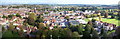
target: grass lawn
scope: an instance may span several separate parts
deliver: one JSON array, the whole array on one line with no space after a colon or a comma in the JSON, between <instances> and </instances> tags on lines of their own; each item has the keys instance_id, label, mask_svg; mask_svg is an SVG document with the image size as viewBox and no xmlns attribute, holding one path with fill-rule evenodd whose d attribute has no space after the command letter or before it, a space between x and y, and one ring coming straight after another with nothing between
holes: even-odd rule
<instances>
[{"instance_id":1,"label":"grass lawn","mask_svg":"<svg viewBox=\"0 0 120 39\"><path fill-rule=\"evenodd\" d=\"M120 20L112 19L102 18L102 21L105 22L111 23L116 25L119 26L120 26L120 22L119 24Z\"/></svg>"},{"instance_id":2,"label":"grass lawn","mask_svg":"<svg viewBox=\"0 0 120 39\"><path fill-rule=\"evenodd\" d=\"M114 24L118 26L120 26L120 22L119 24L120 20L115 19L111 19L103 18L102 19L101 21ZM88 22L90 18L85 18L87 19L83 19ZM93 19L100 19L97 17L95 18Z\"/></svg>"},{"instance_id":3,"label":"grass lawn","mask_svg":"<svg viewBox=\"0 0 120 39\"><path fill-rule=\"evenodd\" d=\"M108 31L107 35L108 34L112 34L110 33L115 32L115 30L111 30L113 31Z\"/></svg>"}]
</instances>

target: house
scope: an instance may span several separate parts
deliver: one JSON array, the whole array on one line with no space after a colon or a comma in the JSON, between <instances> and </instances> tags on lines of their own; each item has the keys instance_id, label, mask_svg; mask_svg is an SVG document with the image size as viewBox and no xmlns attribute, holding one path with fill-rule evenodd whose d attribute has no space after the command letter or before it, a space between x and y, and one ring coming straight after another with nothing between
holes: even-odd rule
<instances>
[{"instance_id":1,"label":"house","mask_svg":"<svg viewBox=\"0 0 120 39\"><path fill-rule=\"evenodd\" d=\"M69 21L71 25L79 25L80 24L79 21L73 20L71 20Z\"/></svg>"},{"instance_id":2,"label":"house","mask_svg":"<svg viewBox=\"0 0 120 39\"><path fill-rule=\"evenodd\" d=\"M111 30L113 30L116 26L113 24L100 21L95 21L96 25L98 29L104 28L106 31Z\"/></svg>"},{"instance_id":3,"label":"house","mask_svg":"<svg viewBox=\"0 0 120 39\"><path fill-rule=\"evenodd\" d=\"M53 29L53 27L49 27L49 29Z\"/></svg>"},{"instance_id":4,"label":"house","mask_svg":"<svg viewBox=\"0 0 120 39\"><path fill-rule=\"evenodd\" d=\"M0 13L0 17L3 17L3 14Z\"/></svg>"},{"instance_id":5,"label":"house","mask_svg":"<svg viewBox=\"0 0 120 39\"><path fill-rule=\"evenodd\" d=\"M66 27L65 22L62 22L58 24L63 28L65 28Z\"/></svg>"},{"instance_id":6,"label":"house","mask_svg":"<svg viewBox=\"0 0 120 39\"><path fill-rule=\"evenodd\" d=\"M86 21L81 19L77 19L78 22L83 24L87 24L87 22Z\"/></svg>"}]
</instances>

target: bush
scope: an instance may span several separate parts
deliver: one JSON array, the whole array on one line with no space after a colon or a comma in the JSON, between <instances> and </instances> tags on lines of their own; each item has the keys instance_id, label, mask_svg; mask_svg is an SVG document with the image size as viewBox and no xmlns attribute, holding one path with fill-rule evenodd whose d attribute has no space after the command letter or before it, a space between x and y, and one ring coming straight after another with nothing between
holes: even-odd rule
<instances>
[{"instance_id":1,"label":"bush","mask_svg":"<svg viewBox=\"0 0 120 39\"><path fill-rule=\"evenodd\" d=\"M92 14L92 17L97 17L99 15L96 14Z\"/></svg>"},{"instance_id":2,"label":"bush","mask_svg":"<svg viewBox=\"0 0 120 39\"><path fill-rule=\"evenodd\" d=\"M86 15L86 18L90 18L92 16L90 15Z\"/></svg>"}]
</instances>

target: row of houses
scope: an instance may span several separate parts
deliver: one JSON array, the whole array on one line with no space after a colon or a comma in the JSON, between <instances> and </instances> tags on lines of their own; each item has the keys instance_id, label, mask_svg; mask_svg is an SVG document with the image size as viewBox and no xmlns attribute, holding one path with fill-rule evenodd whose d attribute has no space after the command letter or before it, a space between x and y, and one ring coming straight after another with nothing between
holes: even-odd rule
<instances>
[{"instance_id":1,"label":"row of houses","mask_svg":"<svg viewBox=\"0 0 120 39\"><path fill-rule=\"evenodd\" d=\"M95 26L98 26L94 28L100 33L102 28L105 29L106 33L108 31L115 30L116 26L117 25L105 22L99 21L95 21Z\"/></svg>"},{"instance_id":2,"label":"row of houses","mask_svg":"<svg viewBox=\"0 0 120 39\"><path fill-rule=\"evenodd\" d=\"M86 24L88 23L84 20L82 19L86 17L83 15L80 14L82 13L76 13L79 11L75 12L71 11L66 11L56 12L52 12L51 10L51 12L47 14L43 14L44 19L43 19L45 24L47 24L51 26L53 25L57 25L63 27L65 27L71 24L74 25L79 25L80 23L85 24ZM69 18L70 19L66 19L67 15Z\"/></svg>"}]
</instances>

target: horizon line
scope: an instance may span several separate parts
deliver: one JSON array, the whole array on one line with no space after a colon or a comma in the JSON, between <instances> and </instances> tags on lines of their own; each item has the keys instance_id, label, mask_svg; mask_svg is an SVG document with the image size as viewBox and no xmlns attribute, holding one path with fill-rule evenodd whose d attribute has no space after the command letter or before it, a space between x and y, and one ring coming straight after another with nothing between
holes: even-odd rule
<instances>
[{"instance_id":1,"label":"horizon line","mask_svg":"<svg viewBox=\"0 0 120 39\"><path fill-rule=\"evenodd\" d=\"M83 5L119 5L119 4L83 4ZM22 5L22 4L0 4L0 5ZM43 4L54 5L54 4L43 3ZM31 5L31 4L27 3L28 5ZM36 3L35 4L37 5ZM64 5L64 4L61 4ZM33 4L34 5L34 3ZM23 5L24 5L24 4ZM39 5L39 4L38 4ZM59 5L59 4L58 5Z\"/></svg>"}]
</instances>

